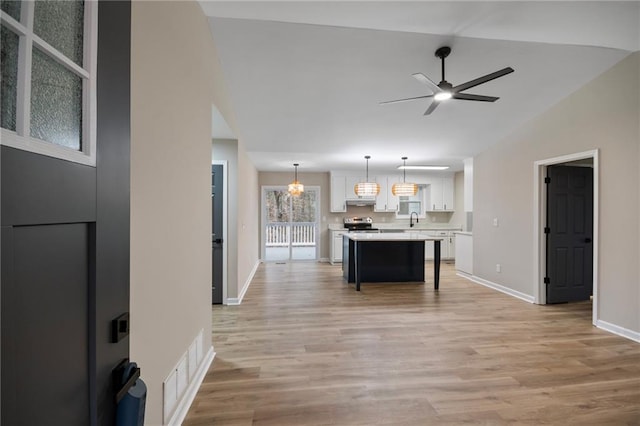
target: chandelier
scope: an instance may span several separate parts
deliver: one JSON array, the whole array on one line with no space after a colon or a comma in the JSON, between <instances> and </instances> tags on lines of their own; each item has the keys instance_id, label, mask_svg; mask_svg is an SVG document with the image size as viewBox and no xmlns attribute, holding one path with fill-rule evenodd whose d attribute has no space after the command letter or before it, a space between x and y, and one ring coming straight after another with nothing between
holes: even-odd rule
<instances>
[{"instance_id":1,"label":"chandelier","mask_svg":"<svg viewBox=\"0 0 640 426\"><path fill-rule=\"evenodd\" d=\"M299 165L298 163L294 163L295 170L294 177L294 181L288 185L288 192L293 196L297 196L301 195L304 191L304 185L299 182L298 180L297 173L297 168Z\"/></svg>"},{"instance_id":2,"label":"chandelier","mask_svg":"<svg viewBox=\"0 0 640 426\"><path fill-rule=\"evenodd\" d=\"M403 172L403 183L395 183L392 187L392 194L396 196L413 196L417 194L418 188L417 184L413 183L406 183L406 161L408 157L401 157L404 163Z\"/></svg>"},{"instance_id":3,"label":"chandelier","mask_svg":"<svg viewBox=\"0 0 640 426\"><path fill-rule=\"evenodd\" d=\"M380 185L375 182L368 182L368 162L371 157L367 155L368 156L363 157L366 159L366 177L365 182L359 182L354 186L354 190L357 195L361 197L366 197L377 196L380 191Z\"/></svg>"}]
</instances>

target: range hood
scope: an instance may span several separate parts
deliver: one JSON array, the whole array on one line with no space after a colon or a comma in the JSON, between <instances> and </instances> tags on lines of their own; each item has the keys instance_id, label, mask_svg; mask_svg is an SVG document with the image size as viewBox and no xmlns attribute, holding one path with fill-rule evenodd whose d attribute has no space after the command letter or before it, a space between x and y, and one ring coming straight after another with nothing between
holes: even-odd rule
<instances>
[{"instance_id":1,"label":"range hood","mask_svg":"<svg viewBox=\"0 0 640 426\"><path fill-rule=\"evenodd\" d=\"M376 201L375 198L363 198L359 199L347 199L345 203L349 206L370 206L375 205Z\"/></svg>"}]
</instances>

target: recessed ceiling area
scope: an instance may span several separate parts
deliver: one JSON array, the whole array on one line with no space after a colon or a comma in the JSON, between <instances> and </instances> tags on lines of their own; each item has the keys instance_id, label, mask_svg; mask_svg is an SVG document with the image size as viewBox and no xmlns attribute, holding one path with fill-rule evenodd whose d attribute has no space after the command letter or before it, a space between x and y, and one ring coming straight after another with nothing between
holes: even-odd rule
<instances>
[{"instance_id":1,"label":"recessed ceiling area","mask_svg":"<svg viewBox=\"0 0 640 426\"><path fill-rule=\"evenodd\" d=\"M541 114L640 47L640 2L214 2L200 1L209 22L237 126L237 137L242 139L252 161L260 171L289 171L293 162L300 163L300 172L363 168L365 155L371 155L369 166L372 171L390 171L402 163L401 156L408 156L408 164L450 165L454 170L462 169L462 160L480 153L528 121ZM500 97L495 103L446 100L430 115L424 116L431 98L382 106L379 102L430 94L428 87L412 78L412 73L423 73L438 84L441 76L441 61L433 53L445 44L453 49L446 60L446 78L453 86L509 66L515 72L470 89L466 93Z\"/></svg>"}]
</instances>

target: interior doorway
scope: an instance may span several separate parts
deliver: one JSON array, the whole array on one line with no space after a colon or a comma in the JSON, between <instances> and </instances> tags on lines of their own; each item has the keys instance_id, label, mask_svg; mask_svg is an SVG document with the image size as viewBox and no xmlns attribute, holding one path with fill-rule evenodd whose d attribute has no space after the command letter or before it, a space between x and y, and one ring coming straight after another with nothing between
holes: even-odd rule
<instances>
[{"instance_id":1,"label":"interior doorway","mask_svg":"<svg viewBox=\"0 0 640 426\"><path fill-rule=\"evenodd\" d=\"M317 260L319 252L319 223L320 187L305 186L305 191L299 196L292 196L288 193L287 187L262 187L262 209L263 227L262 260L267 261L312 260Z\"/></svg>"},{"instance_id":2,"label":"interior doorway","mask_svg":"<svg viewBox=\"0 0 640 426\"><path fill-rule=\"evenodd\" d=\"M544 281L546 285L546 304L573 302L590 300L593 292L593 248L592 244L593 224L593 176L592 159L547 166L546 182L547 188L547 208L545 229L547 265Z\"/></svg>"},{"instance_id":3,"label":"interior doorway","mask_svg":"<svg viewBox=\"0 0 640 426\"><path fill-rule=\"evenodd\" d=\"M227 277L227 192L228 181L227 176L227 161L212 161L211 197L212 207L212 254L212 304L221 304L226 303Z\"/></svg>"},{"instance_id":4,"label":"interior doorway","mask_svg":"<svg viewBox=\"0 0 640 426\"><path fill-rule=\"evenodd\" d=\"M587 293L592 294L592 322L595 326L598 319L598 283L597 279L598 251L598 151L596 150L534 162L534 180L535 184L534 199L534 285L535 303L541 304L566 302L589 299ZM574 218L572 211L576 209L576 205L581 206L583 218ZM550 184L548 177L562 183L560 189ZM568 185L568 179L575 179L574 183ZM553 235L553 228L560 232ZM579 223L583 219L591 223ZM579 275L585 273L591 276L585 277ZM580 267L580 271L576 271L575 267Z\"/></svg>"}]
</instances>

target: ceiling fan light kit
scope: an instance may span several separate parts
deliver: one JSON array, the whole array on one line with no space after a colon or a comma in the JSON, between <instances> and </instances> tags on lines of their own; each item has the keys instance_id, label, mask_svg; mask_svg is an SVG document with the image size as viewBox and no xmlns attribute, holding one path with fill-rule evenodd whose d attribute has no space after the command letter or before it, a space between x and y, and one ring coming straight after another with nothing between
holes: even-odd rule
<instances>
[{"instance_id":1,"label":"ceiling fan light kit","mask_svg":"<svg viewBox=\"0 0 640 426\"><path fill-rule=\"evenodd\" d=\"M443 46L436 50L435 54L441 61L442 78L440 83L436 84L430 79L422 73L416 73L412 75L418 81L428 86L433 94L382 102L380 104L382 105L429 98L433 98L432 102L423 115L429 115L436 109L440 102L450 99L487 102L495 102L499 97L462 93L463 91L503 76L515 71L510 66L500 70L461 84L454 86L445 79L445 59L451 52L451 48L447 46Z\"/></svg>"},{"instance_id":2,"label":"ceiling fan light kit","mask_svg":"<svg viewBox=\"0 0 640 426\"><path fill-rule=\"evenodd\" d=\"M355 194L361 197L366 197L377 196L380 191L380 185L375 182L368 182L368 162L371 157L367 155L368 156L363 157L366 159L366 175L365 182L359 182L354 186L354 190Z\"/></svg>"}]
</instances>

